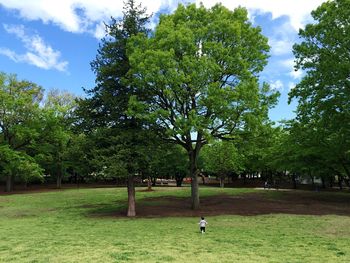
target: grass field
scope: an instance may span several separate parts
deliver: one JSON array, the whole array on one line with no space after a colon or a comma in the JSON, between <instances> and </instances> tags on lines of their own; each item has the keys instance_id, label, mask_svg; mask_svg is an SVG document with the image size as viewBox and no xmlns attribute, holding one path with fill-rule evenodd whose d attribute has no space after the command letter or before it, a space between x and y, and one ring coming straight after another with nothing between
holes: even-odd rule
<instances>
[{"instance_id":1,"label":"grass field","mask_svg":"<svg viewBox=\"0 0 350 263\"><path fill-rule=\"evenodd\" d=\"M350 262L350 217L333 215L317 216L308 215L276 214L249 216L227 215L206 217L209 223L206 234L200 234L198 230L199 217L128 218L97 215L125 208L126 192L125 188L100 188L98 189L78 189L53 192L10 195L0 196L0 262ZM166 196L189 196L190 188L158 188L153 192L137 192L137 200L140 204L144 198ZM253 190L237 189L200 188L201 197L225 193L231 195L242 194Z\"/></svg>"}]
</instances>

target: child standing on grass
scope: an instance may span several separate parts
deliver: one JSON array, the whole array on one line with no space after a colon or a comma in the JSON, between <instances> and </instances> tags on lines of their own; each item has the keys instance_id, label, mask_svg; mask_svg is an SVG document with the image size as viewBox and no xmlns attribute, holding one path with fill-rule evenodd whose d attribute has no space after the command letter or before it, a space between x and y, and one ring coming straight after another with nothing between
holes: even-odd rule
<instances>
[{"instance_id":1,"label":"child standing on grass","mask_svg":"<svg viewBox=\"0 0 350 263\"><path fill-rule=\"evenodd\" d=\"M200 223L199 221L200 230L202 234L205 233L205 228L208 223L207 222L204 218L205 217L201 217Z\"/></svg>"}]
</instances>

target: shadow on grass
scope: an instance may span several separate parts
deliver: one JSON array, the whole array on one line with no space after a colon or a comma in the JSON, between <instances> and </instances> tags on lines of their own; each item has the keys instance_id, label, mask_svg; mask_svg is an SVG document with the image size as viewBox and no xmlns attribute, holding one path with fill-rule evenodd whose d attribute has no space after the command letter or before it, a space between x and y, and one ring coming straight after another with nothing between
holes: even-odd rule
<instances>
[{"instance_id":1,"label":"shadow on grass","mask_svg":"<svg viewBox=\"0 0 350 263\"><path fill-rule=\"evenodd\" d=\"M137 217L142 218L175 217L189 217L227 215L234 215L251 216L269 214L288 214L311 215L335 215L350 216L350 195L346 194L340 194L298 191L286 192L274 192L263 191L260 193L250 193L232 196L226 194L222 195L209 196L201 198L201 206L199 210L191 210L191 201L189 197L175 197L169 196L146 198L137 201L136 206ZM87 216L96 217L125 217L127 209L127 202L121 203L101 204L90 207L87 212Z\"/></svg>"}]
</instances>

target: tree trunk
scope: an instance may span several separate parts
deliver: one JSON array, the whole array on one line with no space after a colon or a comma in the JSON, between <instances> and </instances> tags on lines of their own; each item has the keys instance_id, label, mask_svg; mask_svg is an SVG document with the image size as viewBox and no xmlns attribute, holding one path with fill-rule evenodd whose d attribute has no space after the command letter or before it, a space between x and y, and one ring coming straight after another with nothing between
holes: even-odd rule
<instances>
[{"instance_id":1,"label":"tree trunk","mask_svg":"<svg viewBox=\"0 0 350 263\"><path fill-rule=\"evenodd\" d=\"M62 186L62 182L63 172L63 168L61 159L59 157L58 162L58 166L57 175L56 182L56 186L59 190Z\"/></svg>"},{"instance_id":2,"label":"tree trunk","mask_svg":"<svg viewBox=\"0 0 350 263\"><path fill-rule=\"evenodd\" d=\"M348 167L343 163L342 164L342 165L346 174L349 179L350 179L350 171Z\"/></svg>"},{"instance_id":3,"label":"tree trunk","mask_svg":"<svg viewBox=\"0 0 350 263\"><path fill-rule=\"evenodd\" d=\"M329 184L330 188L334 188L333 187L334 180L335 180L333 175L330 176Z\"/></svg>"},{"instance_id":4,"label":"tree trunk","mask_svg":"<svg viewBox=\"0 0 350 263\"><path fill-rule=\"evenodd\" d=\"M297 189L297 185L296 176L293 172L292 174L292 178L293 188L296 189Z\"/></svg>"},{"instance_id":5,"label":"tree trunk","mask_svg":"<svg viewBox=\"0 0 350 263\"><path fill-rule=\"evenodd\" d=\"M156 180L157 178L156 177L152 177L151 181L152 179L152 186L156 186Z\"/></svg>"},{"instance_id":6,"label":"tree trunk","mask_svg":"<svg viewBox=\"0 0 350 263\"><path fill-rule=\"evenodd\" d=\"M131 174L128 178L127 182L128 200L128 208L127 215L128 217L132 217L136 216L136 208L135 195L135 191L134 178Z\"/></svg>"},{"instance_id":7,"label":"tree trunk","mask_svg":"<svg viewBox=\"0 0 350 263\"><path fill-rule=\"evenodd\" d=\"M12 175L7 175L6 180L6 192L11 192L13 189L13 180Z\"/></svg>"},{"instance_id":8,"label":"tree trunk","mask_svg":"<svg viewBox=\"0 0 350 263\"><path fill-rule=\"evenodd\" d=\"M151 179L152 181L151 176L148 176L147 185L148 192L149 191L153 190L152 189L152 183Z\"/></svg>"},{"instance_id":9,"label":"tree trunk","mask_svg":"<svg viewBox=\"0 0 350 263\"><path fill-rule=\"evenodd\" d=\"M243 175L243 185L246 185L246 179L247 175L245 172Z\"/></svg>"},{"instance_id":10,"label":"tree trunk","mask_svg":"<svg viewBox=\"0 0 350 263\"><path fill-rule=\"evenodd\" d=\"M191 202L192 200L191 206L193 210L197 210L200 208L199 191L198 179L197 172L198 174L197 167L197 159L196 152L193 150L191 150L189 154L190 167L191 185Z\"/></svg>"},{"instance_id":11,"label":"tree trunk","mask_svg":"<svg viewBox=\"0 0 350 263\"><path fill-rule=\"evenodd\" d=\"M322 187L324 190L326 188L326 184L325 179L324 177L321 177Z\"/></svg>"},{"instance_id":12,"label":"tree trunk","mask_svg":"<svg viewBox=\"0 0 350 263\"><path fill-rule=\"evenodd\" d=\"M60 171L57 173L57 179L56 186L59 190L62 186L62 175Z\"/></svg>"},{"instance_id":13,"label":"tree trunk","mask_svg":"<svg viewBox=\"0 0 350 263\"><path fill-rule=\"evenodd\" d=\"M175 178L176 182L176 186L179 187L183 186L182 185L182 184L184 177L180 175L176 175Z\"/></svg>"},{"instance_id":14,"label":"tree trunk","mask_svg":"<svg viewBox=\"0 0 350 263\"><path fill-rule=\"evenodd\" d=\"M192 202L191 206L193 210L198 210L200 208L199 191L198 178L196 173L195 173L192 178L191 185L191 194Z\"/></svg>"},{"instance_id":15,"label":"tree trunk","mask_svg":"<svg viewBox=\"0 0 350 263\"><path fill-rule=\"evenodd\" d=\"M338 175L338 184L341 191L343 188L342 183L343 179L341 175Z\"/></svg>"},{"instance_id":16,"label":"tree trunk","mask_svg":"<svg viewBox=\"0 0 350 263\"><path fill-rule=\"evenodd\" d=\"M311 171L309 168L309 176L312 182L312 186L314 186L315 185L314 176L313 176Z\"/></svg>"},{"instance_id":17,"label":"tree trunk","mask_svg":"<svg viewBox=\"0 0 350 263\"><path fill-rule=\"evenodd\" d=\"M224 188L224 181L225 177L221 175L220 178L220 187L223 188Z\"/></svg>"}]
</instances>

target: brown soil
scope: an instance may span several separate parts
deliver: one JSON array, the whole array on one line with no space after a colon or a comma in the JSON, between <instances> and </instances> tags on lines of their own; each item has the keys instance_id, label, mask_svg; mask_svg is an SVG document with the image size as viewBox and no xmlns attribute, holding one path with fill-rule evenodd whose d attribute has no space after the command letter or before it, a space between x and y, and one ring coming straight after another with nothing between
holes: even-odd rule
<instances>
[{"instance_id":1,"label":"brown soil","mask_svg":"<svg viewBox=\"0 0 350 263\"><path fill-rule=\"evenodd\" d=\"M238 215L246 215L250 216L268 214L289 214L312 215L337 215L350 216L350 192L342 194L296 190L286 191L280 190L274 198L269 193L274 193L273 190L260 191L262 193L252 193L233 196L225 195L206 197L201 197L201 208L197 211L193 211L190 206L191 203L190 198L168 197L161 197L144 199L136 204L137 217L169 217L192 216ZM96 209L89 215L101 217L125 217L126 212L116 210L107 214L104 209L111 204L98 204L84 207ZM36 193L52 191L58 191L53 186L34 186L26 189L22 189L9 193L0 191L0 195L16 194L23 193ZM115 185L82 185L83 188L110 187L115 187ZM64 189L68 189L77 188L77 185L65 185ZM1 199L2 202L6 202L6 199ZM146 192L149 190L140 190Z\"/></svg>"},{"instance_id":2,"label":"brown soil","mask_svg":"<svg viewBox=\"0 0 350 263\"><path fill-rule=\"evenodd\" d=\"M268 214L288 214L311 215L326 215L330 214L335 215L350 216L350 195L330 195L326 193L320 193L300 191L293 191L289 192L283 192L279 197L272 198L264 193L266 192L246 194L235 196L222 195L218 196L205 197L201 198L201 208L197 211L193 211L190 207L190 199L186 198L166 197L145 199L141 202L137 203L137 217L160 217L205 216L228 215L239 215L250 216ZM109 213L94 213L94 216L102 216L125 217L125 211L116 211Z\"/></svg>"},{"instance_id":3,"label":"brown soil","mask_svg":"<svg viewBox=\"0 0 350 263\"><path fill-rule=\"evenodd\" d=\"M118 186L111 184L82 184L78 186L77 184L66 184L62 185L62 188L58 189L55 184L51 184L53 185L33 185L29 186L26 188L22 186L16 186L14 190L10 192L6 192L4 187L0 187L0 196L3 195L22 194L26 194L39 193L57 191L61 191L69 189L77 189L82 188L80 189L89 188L113 188L118 187Z\"/></svg>"}]
</instances>

